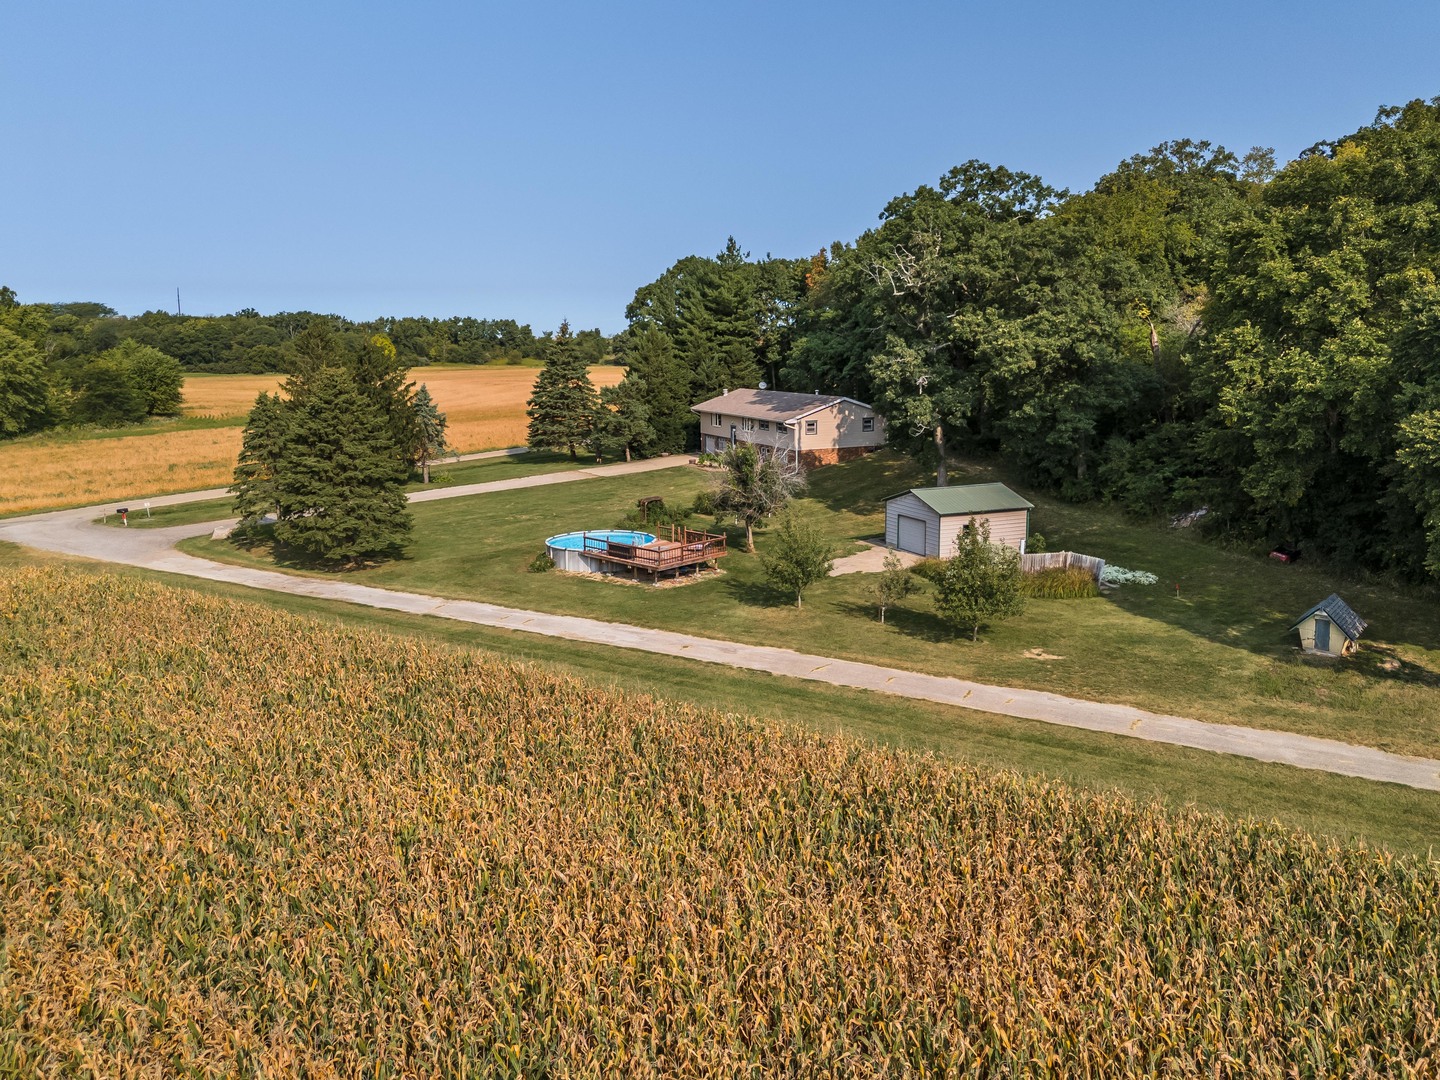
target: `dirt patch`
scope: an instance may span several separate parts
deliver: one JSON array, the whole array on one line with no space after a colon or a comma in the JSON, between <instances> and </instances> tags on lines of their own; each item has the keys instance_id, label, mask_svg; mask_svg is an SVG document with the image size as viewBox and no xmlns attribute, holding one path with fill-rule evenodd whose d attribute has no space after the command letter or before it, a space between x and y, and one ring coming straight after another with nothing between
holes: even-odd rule
<instances>
[{"instance_id":1,"label":"dirt patch","mask_svg":"<svg viewBox=\"0 0 1440 1080\"><path fill-rule=\"evenodd\" d=\"M618 574L607 574L579 571L554 571L565 576L591 580L604 583L629 587L643 587L649 589L663 589L681 587L709 580L726 572L722 569L716 568L693 573L688 573L676 578L666 578L656 582L643 578L635 579Z\"/></svg>"},{"instance_id":2,"label":"dirt patch","mask_svg":"<svg viewBox=\"0 0 1440 1080\"><path fill-rule=\"evenodd\" d=\"M1053 661L1066 659L1062 656L1048 653L1045 649L1038 647L1028 649L1022 654L1024 658L1048 661Z\"/></svg>"}]
</instances>

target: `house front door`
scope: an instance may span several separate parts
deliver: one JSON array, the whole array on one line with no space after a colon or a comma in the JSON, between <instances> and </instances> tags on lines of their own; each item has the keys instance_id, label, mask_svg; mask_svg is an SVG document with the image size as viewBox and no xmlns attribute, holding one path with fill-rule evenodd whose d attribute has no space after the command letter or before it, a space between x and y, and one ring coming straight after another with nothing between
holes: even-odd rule
<instances>
[{"instance_id":1,"label":"house front door","mask_svg":"<svg viewBox=\"0 0 1440 1080\"><path fill-rule=\"evenodd\" d=\"M1329 620L1324 618L1316 618L1315 623L1315 647L1317 651L1331 652L1330 642L1331 634L1331 624Z\"/></svg>"}]
</instances>

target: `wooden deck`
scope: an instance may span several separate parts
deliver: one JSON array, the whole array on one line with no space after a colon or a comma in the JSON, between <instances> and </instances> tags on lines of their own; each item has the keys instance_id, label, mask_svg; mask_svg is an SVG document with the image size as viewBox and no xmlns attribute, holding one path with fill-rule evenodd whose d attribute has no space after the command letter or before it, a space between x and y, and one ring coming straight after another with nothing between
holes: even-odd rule
<instances>
[{"instance_id":1,"label":"wooden deck","mask_svg":"<svg viewBox=\"0 0 1440 1080\"><path fill-rule=\"evenodd\" d=\"M672 526L668 538L658 538L653 542L642 545L623 543L601 536L584 535L583 550L589 556L630 568L632 572L645 571L656 576L665 572L678 572L683 569L708 563L727 554L727 540L723 534L714 534Z\"/></svg>"}]
</instances>

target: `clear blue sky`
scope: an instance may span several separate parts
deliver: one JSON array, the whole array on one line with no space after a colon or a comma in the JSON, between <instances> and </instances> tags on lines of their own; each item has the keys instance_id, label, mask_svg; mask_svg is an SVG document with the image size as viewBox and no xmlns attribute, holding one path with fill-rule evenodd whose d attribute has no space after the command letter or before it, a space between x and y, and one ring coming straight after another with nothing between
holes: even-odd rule
<instances>
[{"instance_id":1,"label":"clear blue sky","mask_svg":"<svg viewBox=\"0 0 1440 1080\"><path fill-rule=\"evenodd\" d=\"M731 233L754 255L802 256L871 227L884 202L973 157L1039 174L1054 185L1084 190L1121 159L1169 138L1211 139L1238 151L1271 144L1283 162L1318 139L1341 136L1371 121L1378 106L1440 95L1440 3L1415 2L1011 3L684 3L287 2L12 3L4 6L0 37L0 277L26 301L98 299L126 313L174 306L177 284L188 313L312 309L365 318L388 314L517 318L543 330L560 321L618 331L633 290L685 254L716 254Z\"/></svg>"}]
</instances>

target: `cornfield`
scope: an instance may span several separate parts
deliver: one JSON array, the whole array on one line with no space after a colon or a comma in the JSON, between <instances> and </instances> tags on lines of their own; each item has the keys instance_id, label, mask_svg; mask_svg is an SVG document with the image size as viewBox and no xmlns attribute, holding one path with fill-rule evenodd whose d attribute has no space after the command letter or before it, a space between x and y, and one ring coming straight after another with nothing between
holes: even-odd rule
<instances>
[{"instance_id":1,"label":"cornfield","mask_svg":"<svg viewBox=\"0 0 1440 1080\"><path fill-rule=\"evenodd\" d=\"M1434 1071L1440 900L1437 866L1361 849L1329 847L1269 825L1187 814L601 689L545 671L130 579L35 567L0 575L0 1074L615 1075L1370 1076Z\"/></svg>"}]
</instances>

